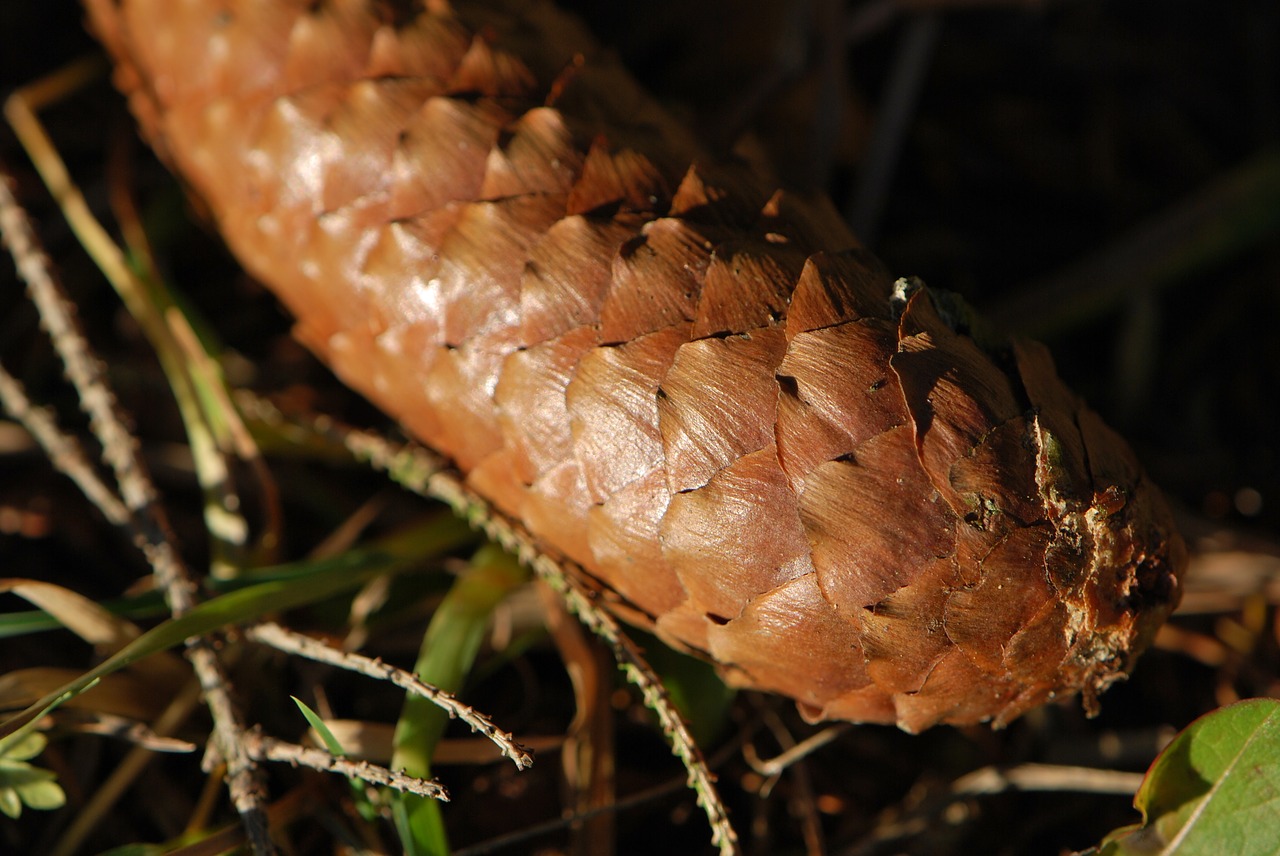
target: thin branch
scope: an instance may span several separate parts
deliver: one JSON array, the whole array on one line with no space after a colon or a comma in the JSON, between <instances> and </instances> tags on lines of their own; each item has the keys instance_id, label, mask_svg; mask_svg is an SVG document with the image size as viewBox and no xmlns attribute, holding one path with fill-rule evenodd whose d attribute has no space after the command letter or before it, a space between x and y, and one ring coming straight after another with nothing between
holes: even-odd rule
<instances>
[{"instance_id":1,"label":"thin branch","mask_svg":"<svg viewBox=\"0 0 1280 856\"><path fill-rule=\"evenodd\" d=\"M792 784L787 800L793 816L800 822L805 843L805 851L808 856L824 856L827 850L818 813L812 778L807 765L799 761L805 756L801 755L791 761L790 766L783 766L775 776L764 779L766 787L761 789L761 797L767 799L767 793L781 777L783 771L789 771ZM798 746L775 709L767 708L762 711L765 725L784 749L791 752ZM845 729L838 726L825 730L815 737L830 732L842 733ZM747 742L744 746L744 750L753 748L753 743Z\"/></svg>"},{"instance_id":2,"label":"thin branch","mask_svg":"<svg viewBox=\"0 0 1280 856\"><path fill-rule=\"evenodd\" d=\"M8 413L21 423L46 452L52 464L76 483L85 495L112 524L124 525L130 515L115 492L102 481L78 440L62 432L47 410L34 407L26 396L19 381L0 366L0 402ZM42 292L56 289L49 258L41 249L27 214L12 194L13 180L7 169L0 165L0 236L12 255L20 277Z\"/></svg>"},{"instance_id":3,"label":"thin branch","mask_svg":"<svg viewBox=\"0 0 1280 856\"><path fill-rule=\"evenodd\" d=\"M532 765L532 754L514 739L511 734L500 729L486 716L460 701L454 696L418 679L414 674L385 663L379 659L340 650L315 639L269 622L247 627L244 631L246 637L279 650L368 676L377 680L384 680L427 699L441 708L452 718L457 718L494 743L505 757L510 758L520 770Z\"/></svg>"},{"instance_id":4,"label":"thin branch","mask_svg":"<svg viewBox=\"0 0 1280 856\"><path fill-rule=\"evenodd\" d=\"M572 563L548 556L522 526L500 514L486 501L471 491L438 455L416 446L394 444L375 434L339 426L328 418L313 419L310 431L342 446L357 458L384 472L407 489L439 500L524 563L563 597L568 608L584 625L608 644L628 680L639 688L647 706L654 711L676 757L681 761L711 827L713 844L724 854L740 853L737 838L714 783L715 777L708 767L687 726L637 644L622 629L615 619L597 605L603 593L593 587L586 572ZM260 414L279 419L279 413L266 403L255 409Z\"/></svg>"},{"instance_id":5,"label":"thin branch","mask_svg":"<svg viewBox=\"0 0 1280 856\"><path fill-rule=\"evenodd\" d=\"M155 749L147 744L132 747L107 778L95 787L92 794L63 830L49 856L69 856L80 851L85 840L137 780L143 771L155 758ZM169 703L153 724L152 730L155 735L169 735L176 732L200 703L199 687L195 681L188 680L186 685Z\"/></svg>"},{"instance_id":6,"label":"thin branch","mask_svg":"<svg viewBox=\"0 0 1280 856\"><path fill-rule=\"evenodd\" d=\"M956 799L964 796L994 794L1010 790L1112 794L1131 796L1139 789L1145 774L1084 767L1028 763L1011 768L985 767L961 777L952 784L951 793Z\"/></svg>"},{"instance_id":7,"label":"thin branch","mask_svg":"<svg viewBox=\"0 0 1280 856\"><path fill-rule=\"evenodd\" d=\"M744 756L754 771L767 778L781 774L790 766L830 743L843 734L851 727L850 722L829 727L788 748L780 754L770 759L760 759L750 743L744 745Z\"/></svg>"},{"instance_id":8,"label":"thin branch","mask_svg":"<svg viewBox=\"0 0 1280 856\"><path fill-rule=\"evenodd\" d=\"M197 601L195 583L175 547L173 536L153 483L138 453L137 440L128 429L100 362L96 359L76 320L74 305L54 277L39 276L27 280L28 292L75 389L93 432L103 446L103 456L115 475L136 543L163 589L172 614L179 617L192 609ZM227 760L229 791L256 854L274 853L266 821L265 788L258 771L243 742L244 728L229 692L230 683L209 641L198 638L187 643L187 654L203 690L214 724L216 747ZM4 112L74 228L90 225L108 245L112 266L128 271L120 254L89 212L88 207L34 113L25 89L7 98ZM22 255L44 254L29 223L23 237L31 243Z\"/></svg>"},{"instance_id":9,"label":"thin branch","mask_svg":"<svg viewBox=\"0 0 1280 856\"><path fill-rule=\"evenodd\" d=\"M255 730L246 735L245 742L251 756L258 760L282 762L355 778L373 785L386 786L404 792L444 802L450 801L447 790L437 782L406 775L366 761L354 761L333 755L325 751L301 746L276 739Z\"/></svg>"}]
</instances>

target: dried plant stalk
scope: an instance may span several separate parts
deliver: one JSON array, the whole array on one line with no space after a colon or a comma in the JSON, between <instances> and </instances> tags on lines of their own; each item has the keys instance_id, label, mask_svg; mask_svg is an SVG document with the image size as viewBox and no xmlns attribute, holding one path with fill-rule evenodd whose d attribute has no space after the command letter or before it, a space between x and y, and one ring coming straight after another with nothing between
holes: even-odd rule
<instances>
[{"instance_id":1,"label":"dried plant stalk","mask_svg":"<svg viewBox=\"0 0 1280 856\"><path fill-rule=\"evenodd\" d=\"M204 201L233 252L298 316L297 334L344 379L457 464L471 487L528 527L549 552L579 563L616 594L613 611L715 661L733 683L794 696L807 717L896 723L906 729L990 720L1000 725L1055 695L1082 689L1087 703L1125 671L1177 600L1185 550L1163 501L1123 442L1061 384L1043 347L984 334L954 301L887 274L825 205L773 191L738 167L715 163L570 21L546 2L392 3L87 0L93 26L116 59L116 78L151 143Z\"/></svg>"}]
</instances>

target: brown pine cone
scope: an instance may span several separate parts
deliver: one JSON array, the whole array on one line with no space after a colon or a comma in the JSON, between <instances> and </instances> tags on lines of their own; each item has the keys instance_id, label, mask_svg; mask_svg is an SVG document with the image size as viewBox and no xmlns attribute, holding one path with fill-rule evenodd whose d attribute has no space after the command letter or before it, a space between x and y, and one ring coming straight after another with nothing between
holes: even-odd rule
<instances>
[{"instance_id":1,"label":"brown pine cone","mask_svg":"<svg viewBox=\"0 0 1280 856\"><path fill-rule=\"evenodd\" d=\"M884 272L825 204L775 192L737 166L715 163L570 21L544 2L428 3L426 11L398 19L381 3L87 1L94 27L117 60L116 78L152 144L207 205L233 252L298 316L297 334L345 380L458 465L472 487L522 523L548 550L579 564L616 595L615 612L715 661L733 684L792 695L807 717L896 723L912 732L939 723L1006 722L1045 700L1081 689L1091 710L1097 693L1123 674L1177 601L1186 551L1163 501L1122 441L1061 384L1043 347L984 333L955 300Z\"/></svg>"}]
</instances>

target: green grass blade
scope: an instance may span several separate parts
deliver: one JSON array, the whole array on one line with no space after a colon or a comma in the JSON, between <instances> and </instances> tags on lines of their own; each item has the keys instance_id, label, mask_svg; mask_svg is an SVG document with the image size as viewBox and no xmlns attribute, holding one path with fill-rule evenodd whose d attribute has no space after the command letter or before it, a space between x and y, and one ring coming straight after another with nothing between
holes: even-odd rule
<instances>
[{"instance_id":1,"label":"green grass blade","mask_svg":"<svg viewBox=\"0 0 1280 856\"><path fill-rule=\"evenodd\" d=\"M336 737L316 712L295 696L289 696L298 707L309 724L321 738L329 752L336 757L345 757L345 751Z\"/></svg>"},{"instance_id":2,"label":"green grass blade","mask_svg":"<svg viewBox=\"0 0 1280 856\"><path fill-rule=\"evenodd\" d=\"M473 665L494 609L509 592L527 579L527 572L511 557L493 544L480 548L466 572L459 577L432 618L414 670L422 680L448 692L456 694ZM395 746L391 766L415 776L429 778L431 757L448 723L446 713L426 699L414 696L407 697L395 734ZM406 852L442 856L450 852L438 803L411 795L397 795L394 815Z\"/></svg>"},{"instance_id":3,"label":"green grass blade","mask_svg":"<svg viewBox=\"0 0 1280 856\"><path fill-rule=\"evenodd\" d=\"M465 525L450 515L445 514L409 532L383 540L373 547L353 550L333 558L286 565L274 570L282 578L252 585L206 601L178 619L168 620L142 635L95 668L45 696L20 713L0 723L0 739L38 718L55 701L83 692L93 682L151 654L182 644L186 640L224 627L260 618L264 614L312 604L356 587L377 575L403 571L456 543L459 537L471 537Z\"/></svg>"}]
</instances>

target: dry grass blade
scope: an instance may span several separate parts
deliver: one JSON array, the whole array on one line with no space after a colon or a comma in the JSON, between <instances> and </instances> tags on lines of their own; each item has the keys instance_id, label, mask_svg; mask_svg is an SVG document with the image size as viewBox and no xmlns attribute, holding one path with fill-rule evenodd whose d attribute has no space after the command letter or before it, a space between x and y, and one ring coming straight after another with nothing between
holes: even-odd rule
<instances>
[{"instance_id":1,"label":"dry grass blade","mask_svg":"<svg viewBox=\"0 0 1280 856\"><path fill-rule=\"evenodd\" d=\"M184 315L177 310L162 281L145 282L93 214L39 120L36 110L80 85L99 68L97 63L84 61L11 94L5 103L5 114L61 208L70 226L152 342L184 419L188 440L206 496L205 515L214 550L213 573L219 576L233 576L247 542L248 526L240 511L241 503L232 480L228 458L235 454L252 464L268 497L267 507L273 525L265 535L272 542L278 535L273 486L231 404L220 371L194 336ZM89 379L73 340L60 341L62 327L47 319L56 348L67 354L69 375L83 396L82 378ZM44 318L49 319L51 292L41 281L31 283L32 295ZM126 217L126 234L137 232L131 204L119 204ZM114 468L129 457L114 455L107 446L107 459ZM144 241L139 249L146 267L153 269ZM85 401L92 421L102 408ZM128 504L131 485L118 473ZM127 191L117 190L116 199L128 199Z\"/></svg>"},{"instance_id":2,"label":"dry grass blade","mask_svg":"<svg viewBox=\"0 0 1280 856\"><path fill-rule=\"evenodd\" d=\"M151 566L175 616L188 612L196 603L196 585L176 549L167 519L150 477L137 453L137 442L129 432L100 366L75 321L74 306L54 279L41 276L28 281L31 297L75 388L114 475L129 516L128 524ZM214 720L218 749L227 760L231 797L244 821L254 852L264 854L273 852L265 819L264 793L256 765L243 744L244 729L228 688L230 684L214 650L204 640L192 640L186 651L198 677ZM22 92L11 95L5 102L5 114L24 142L74 227L79 228L87 247L96 248L100 265L123 281L136 281L118 250L92 216ZM73 68L68 76L75 83L84 77L83 69ZM23 256L40 254L37 247ZM34 243L34 232L26 236Z\"/></svg>"},{"instance_id":3,"label":"dry grass blade","mask_svg":"<svg viewBox=\"0 0 1280 856\"><path fill-rule=\"evenodd\" d=\"M153 748L141 745L132 749L95 791L83 807L62 832L49 856L69 856L81 849L83 843L122 798L155 757ZM153 722L150 732L161 737L173 734L201 704L200 689L197 682L190 680Z\"/></svg>"}]
</instances>

